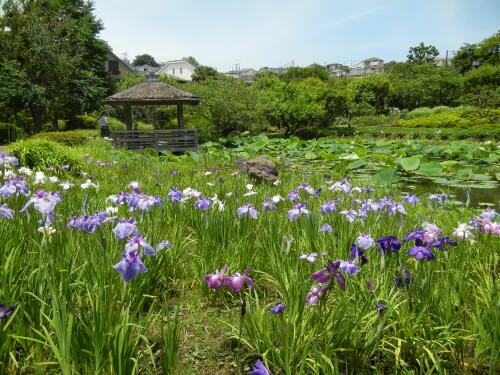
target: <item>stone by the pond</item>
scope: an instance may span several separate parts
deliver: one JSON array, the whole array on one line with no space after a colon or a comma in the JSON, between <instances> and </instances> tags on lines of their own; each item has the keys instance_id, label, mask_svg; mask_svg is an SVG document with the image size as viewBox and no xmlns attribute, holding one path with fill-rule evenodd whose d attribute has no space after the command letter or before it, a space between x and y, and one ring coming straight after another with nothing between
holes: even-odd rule
<instances>
[{"instance_id":1,"label":"stone by the pond","mask_svg":"<svg viewBox=\"0 0 500 375\"><path fill-rule=\"evenodd\" d=\"M258 182L266 181L272 183L278 180L278 172L275 163L262 155L248 160L246 164L248 168L248 175Z\"/></svg>"}]
</instances>

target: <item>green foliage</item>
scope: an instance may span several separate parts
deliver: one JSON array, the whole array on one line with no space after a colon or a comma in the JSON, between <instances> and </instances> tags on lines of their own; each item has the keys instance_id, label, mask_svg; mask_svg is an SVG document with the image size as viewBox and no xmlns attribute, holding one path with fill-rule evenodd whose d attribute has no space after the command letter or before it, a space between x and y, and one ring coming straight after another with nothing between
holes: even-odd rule
<instances>
[{"instance_id":1,"label":"green foliage","mask_svg":"<svg viewBox=\"0 0 500 375\"><path fill-rule=\"evenodd\" d=\"M71 169L76 172L80 171L83 165L82 158L74 150L69 147L52 140L41 138L43 139L30 139L18 141L9 145L9 151L13 154L17 156L21 165L31 168L35 168L58 167L62 165L69 164Z\"/></svg>"},{"instance_id":2,"label":"green foliage","mask_svg":"<svg viewBox=\"0 0 500 375\"><path fill-rule=\"evenodd\" d=\"M158 67L160 66L151 55L147 54L142 54L136 56L132 63L133 66L138 66L147 64L153 67Z\"/></svg>"},{"instance_id":3,"label":"green foliage","mask_svg":"<svg viewBox=\"0 0 500 375\"><path fill-rule=\"evenodd\" d=\"M388 96L390 88L390 82L387 76L383 74L379 74L353 80L348 84L353 93L353 101L354 105L368 105L374 108L375 112L378 114L383 113L386 111L388 103ZM366 115L373 114L375 113L364 113L359 115Z\"/></svg>"},{"instance_id":4,"label":"green foliage","mask_svg":"<svg viewBox=\"0 0 500 375\"><path fill-rule=\"evenodd\" d=\"M76 131L52 132L44 132L36 134L33 138L46 139L58 142L68 146L74 146L83 144L87 140L88 140L90 135L98 136L97 130L91 133L89 131L75 130Z\"/></svg>"},{"instance_id":5,"label":"green foliage","mask_svg":"<svg viewBox=\"0 0 500 375\"><path fill-rule=\"evenodd\" d=\"M309 78L316 78L320 80L325 81L329 80L330 76L329 71L324 67L313 63L313 66L304 68L298 67L292 67L287 70L281 77L284 81L290 82L288 81L298 81L303 80Z\"/></svg>"},{"instance_id":6,"label":"green foliage","mask_svg":"<svg viewBox=\"0 0 500 375\"><path fill-rule=\"evenodd\" d=\"M78 115L80 116L76 116L67 123L67 128L70 129L97 129L98 125L98 119L95 118L91 116L85 115Z\"/></svg>"},{"instance_id":7,"label":"green foliage","mask_svg":"<svg viewBox=\"0 0 500 375\"><path fill-rule=\"evenodd\" d=\"M351 122L351 125L358 126L377 126L389 124L394 123L391 119L384 115L364 115L366 116L362 116L354 117Z\"/></svg>"},{"instance_id":8,"label":"green foliage","mask_svg":"<svg viewBox=\"0 0 500 375\"><path fill-rule=\"evenodd\" d=\"M434 57L436 57L440 54L436 47L431 45L427 46L422 42L417 46L411 47L407 56L407 62L414 64L425 64L434 62Z\"/></svg>"},{"instance_id":9,"label":"green foliage","mask_svg":"<svg viewBox=\"0 0 500 375\"><path fill-rule=\"evenodd\" d=\"M444 106L440 106L432 108L427 107L423 107L417 108L409 112L405 115L405 119L410 120L415 118L433 115L439 113L447 112L449 111L453 111L454 109L450 107Z\"/></svg>"},{"instance_id":10,"label":"green foliage","mask_svg":"<svg viewBox=\"0 0 500 375\"><path fill-rule=\"evenodd\" d=\"M93 3L82 0L74 0L70 2L61 2L57 0L48 0L43 2L35 1L9 1L3 3L3 13L0 17L1 30L0 81L0 96L11 105L11 110L26 108L31 112L33 123L32 131L37 132L41 131L43 122L47 120L55 124L59 118L70 118L77 114L93 110L100 106L100 101L107 93L110 87L105 68L106 55L110 51L106 43L97 37L103 27L93 14ZM4 31L6 25L11 31Z\"/></svg>"},{"instance_id":11,"label":"green foliage","mask_svg":"<svg viewBox=\"0 0 500 375\"><path fill-rule=\"evenodd\" d=\"M196 67L200 66L199 62L197 61L195 57L191 56L187 56L189 57L183 57L182 61L183 60L187 62L196 68Z\"/></svg>"},{"instance_id":12,"label":"green foliage","mask_svg":"<svg viewBox=\"0 0 500 375\"><path fill-rule=\"evenodd\" d=\"M25 134L22 129L19 128L13 124L7 123L0 123L0 143L7 143L12 142L20 138L24 137Z\"/></svg>"},{"instance_id":13,"label":"green foliage","mask_svg":"<svg viewBox=\"0 0 500 375\"><path fill-rule=\"evenodd\" d=\"M486 117L481 116L480 114L473 110L465 108L456 109L442 112L432 113L426 116L412 117L414 118L399 121L399 124L406 127L418 127L441 128L451 128L449 127L466 128L481 125L495 123L499 117L500 111L496 110L490 111Z\"/></svg>"},{"instance_id":14,"label":"green foliage","mask_svg":"<svg viewBox=\"0 0 500 375\"><path fill-rule=\"evenodd\" d=\"M127 130L126 124L123 122L113 117L107 117L107 118L109 125L111 131L114 131Z\"/></svg>"},{"instance_id":15,"label":"green foliage","mask_svg":"<svg viewBox=\"0 0 500 375\"><path fill-rule=\"evenodd\" d=\"M132 87L140 83L141 83L145 82L146 78L145 74L132 73L131 74L127 74L122 80L120 80L117 86L117 92L120 92Z\"/></svg>"},{"instance_id":16,"label":"green foliage","mask_svg":"<svg viewBox=\"0 0 500 375\"><path fill-rule=\"evenodd\" d=\"M496 65L500 64L500 31L495 34L485 39L481 42L477 44L464 44L457 52L453 58L453 66L462 74L473 69L476 65L475 64L483 65L485 64Z\"/></svg>"},{"instance_id":17,"label":"green foliage","mask_svg":"<svg viewBox=\"0 0 500 375\"><path fill-rule=\"evenodd\" d=\"M190 116L196 115L198 118L202 118L210 123L214 130L219 134L226 136L235 130L243 131L249 129L255 118L255 113L254 109L256 100L256 96L253 90L249 90L246 86L244 82L228 77L220 77L217 78L211 77L197 84L192 84L186 85L186 90L200 97L202 102L196 106L186 106L186 113Z\"/></svg>"},{"instance_id":18,"label":"green foliage","mask_svg":"<svg viewBox=\"0 0 500 375\"><path fill-rule=\"evenodd\" d=\"M213 68L208 66L200 65L195 67L194 73L192 76L192 80L195 82L201 82L209 78L210 77L217 77L218 75L217 71Z\"/></svg>"}]
</instances>

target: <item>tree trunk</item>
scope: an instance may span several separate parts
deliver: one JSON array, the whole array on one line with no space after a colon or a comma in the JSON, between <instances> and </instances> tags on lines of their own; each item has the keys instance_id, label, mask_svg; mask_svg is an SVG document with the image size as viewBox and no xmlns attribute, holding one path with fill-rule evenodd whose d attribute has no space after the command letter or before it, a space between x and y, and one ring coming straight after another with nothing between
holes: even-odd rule
<instances>
[{"instance_id":1,"label":"tree trunk","mask_svg":"<svg viewBox=\"0 0 500 375\"><path fill-rule=\"evenodd\" d=\"M58 120L57 116L55 114L52 118L52 129L55 131L59 131Z\"/></svg>"},{"instance_id":2,"label":"tree trunk","mask_svg":"<svg viewBox=\"0 0 500 375\"><path fill-rule=\"evenodd\" d=\"M43 109L38 106L34 105L30 105L30 111L33 119L34 129L33 129L35 134L41 132L42 128L42 117L43 113L42 110Z\"/></svg>"}]
</instances>

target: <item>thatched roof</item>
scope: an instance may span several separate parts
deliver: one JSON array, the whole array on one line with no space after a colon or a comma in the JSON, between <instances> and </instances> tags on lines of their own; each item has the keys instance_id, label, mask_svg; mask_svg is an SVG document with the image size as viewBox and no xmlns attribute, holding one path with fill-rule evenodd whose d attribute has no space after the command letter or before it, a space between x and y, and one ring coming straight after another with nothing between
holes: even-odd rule
<instances>
[{"instance_id":1,"label":"thatched roof","mask_svg":"<svg viewBox=\"0 0 500 375\"><path fill-rule=\"evenodd\" d=\"M134 86L128 89L108 97L104 99L105 103L113 105L158 105L181 104L197 104L200 102L200 98L162 82L152 81L154 82L145 82Z\"/></svg>"}]
</instances>

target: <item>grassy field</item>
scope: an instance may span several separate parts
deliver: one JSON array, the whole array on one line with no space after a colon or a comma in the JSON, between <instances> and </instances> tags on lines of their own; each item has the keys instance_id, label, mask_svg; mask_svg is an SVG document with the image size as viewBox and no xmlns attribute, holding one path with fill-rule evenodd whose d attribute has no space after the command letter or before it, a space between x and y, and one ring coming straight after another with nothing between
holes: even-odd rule
<instances>
[{"instance_id":1,"label":"grassy field","mask_svg":"<svg viewBox=\"0 0 500 375\"><path fill-rule=\"evenodd\" d=\"M93 140L73 149L83 163L83 172L54 165L54 169L43 168L44 175L13 168L3 183L0 206L1 259L0 270L0 317L0 367L2 373L89 374L248 374L258 359L263 361L271 374L494 374L499 372L500 308L497 275L500 243L494 211L452 202L443 195L414 197L387 183L370 187L372 181L362 178L345 179L345 168L305 171L278 161L280 184L257 184L245 173L245 162L230 155L208 152L179 158L134 154L110 149L109 143ZM283 311L269 311L279 302L287 305ZM13 180L15 174L24 176L27 186L19 179ZM226 279L219 273L227 263Z\"/></svg>"}]
</instances>

